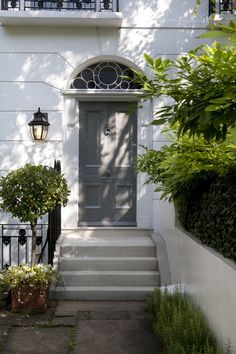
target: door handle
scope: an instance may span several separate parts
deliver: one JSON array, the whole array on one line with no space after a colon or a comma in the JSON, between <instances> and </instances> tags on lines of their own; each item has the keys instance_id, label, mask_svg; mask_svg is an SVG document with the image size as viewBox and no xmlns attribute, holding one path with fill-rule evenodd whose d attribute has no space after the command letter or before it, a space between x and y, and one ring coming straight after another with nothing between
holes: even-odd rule
<instances>
[{"instance_id":1,"label":"door handle","mask_svg":"<svg viewBox=\"0 0 236 354\"><path fill-rule=\"evenodd\" d=\"M109 136L111 133L111 127L107 124L104 130L104 134L105 136Z\"/></svg>"}]
</instances>

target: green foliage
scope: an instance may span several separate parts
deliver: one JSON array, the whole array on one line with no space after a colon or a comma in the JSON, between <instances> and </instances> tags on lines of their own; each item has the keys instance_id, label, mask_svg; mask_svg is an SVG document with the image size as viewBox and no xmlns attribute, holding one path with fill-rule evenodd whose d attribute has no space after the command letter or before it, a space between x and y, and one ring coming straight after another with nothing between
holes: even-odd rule
<instances>
[{"instance_id":1,"label":"green foliage","mask_svg":"<svg viewBox=\"0 0 236 354\"><path fill-rule=\"evenodd\" d=\"M160 184L155 191L162 191L162 198L173 200L179 204L184 204L193 190L197 190L197 194L202 190L204 191L209 182L215 179L217 175L224 175L230 170L236 167L236 130L231 130L227 140L223 142L207 144L202 137L190 138L184 135L178 139L173 135L169 134L168 135L172 142L170 145L164 145L159 151L146 149L145 153L137 157L137 171L147 173L148 175L146 183Z\"/></svg>"},{"instance_id":2,"label":"green foliage","mask_svg":"<svg viewBox=\"0 0 236 354\"><path fill-rule=\"evenodd\" d=\"M42 217L45 214L51 210L58 204L66 205L67 204L69 192L65 178L59 173L52 168L40 165L39 166L28 164L23 167L8 173L7 177L2 177L0 181L0 196L1 200L0 204L0 208L6 212L11 214L16 217L22 222L28 222L33 225L37 224L37 219Z\"/></svg>"},{"instance_id":3,"label":"green foliage","mask_svg":"<svg viewBox=\"0 0 236 354\"><path fill-rule=\"evenodd\" d=\"M69 192L66 180L60 173L49 167L40 165L38 166L27 164L25 166L16 170L9 172L6 177L2 177L0 181L0 208L6 212L11 214L22 222L30 222L32 233L32 246L31 261L32 265L35 264L36 258L36 231L37 219L41 217L56 207L56 205L60 204L65 206L67 204Z\"/></svg>"},{"instance_id":4,"label":"green foliage","mask_svg":"<svg viewBox=\"0 0 236 354\"><path fill-rule=\"evenodd\" d=\"M226 257L230 258L236 261L236 169L234 169L224 176L219 176L211 183L209 183L208 189L204 192L200 190L192 190L187 199L186 204L179 207L179 217L181 222L184 227L205 244L215 249Z\"/></svg>"},{"instance_id":5,"label":"green foliage","mask_svg":"<svg viewBox=\"0 0 236 354\"><path fill-rule=\"evenodd\" d=\"M77 339L78 325L74 325L71 329L71 332L69 341L68 346L69 350L69 354L71 354L75 353L75 352L77 345Z\"/></svg>"},{"instance_id":6,"label":"green foliage","mask_svg":"<svg viewBox=\"0 0 236 354\"><path fill-rule=\"evenodd\" d=\"M234 21L230 21L229 24L221 23L213 24L210 29L210 31L208 31L198 37L200 38L207 38L211 39L220 38L225 38L234 45L236 44L236 22Z\"/></svg>"},{"instance_id":7,"label":"green foliage","mask_svg":"<svg viewBox=\"0 0 236 354\"><path fill-rule=\"evenodd\" d=\"M14 265L2 270L0 273L0 282L6 286L10 289L16 289L18 298L18 302L23 303L24 301L24 293L23 288L26 287L31 290L35 289L40 287L40 296L44 296L46 293L49 287L52 283L56 283L58 278L58 274L54 271L50 265L39 264L31 266L27 264L23 264L21 265Z\"/></svg>"},{"instance_id":8,"label":"green foliage","mask_svg":"<svg viewBox=\"0 0 236 354\"><path fill-rule=\"evenodd\" d=\"M236 47L224 46L217 42L211 45L205 45L190 51L187 55L184 55L175 61L166 60L161 58L153 59L146 54L145 58L152 75L151 78L139 72L134 73L136 82L142 85L145 99L152 97L160 97L163 95L171 97L174 103L157 109L155 113L156 117L153 123L158 125L168 122L173 126L178 122L178 136L188 133L190 137L197 135L202 135L206 141L214 140L218 141L226 138L228 129L236 125Z\"/></svg>"},{"instance_id":9,"label":"green foliage","mask_svg":"<svg viewBox=\"0 0 236 354\"><path fill-rule=\"evenodd\" d=\"M137 161L137 171L147 173L147 183L158 184L156 191L162 191L161 197L175 202L178 208L179 219L184 228L190 232L204 243L218 251L226 257L236 260L236 146L236 134L235 130L231 130L226 141L218 143L207 144L202 138L196 138L194 139L183 136L178 140L172 136L172 144L163 146L160 151L150 150L146 149L146 151L143 155L139 155Z\"/></svg>"},{"instance_id":10,"label":"green foliage","mask_svg":"<svg viewBox=\"0 0 236 354\"><path fill-rule=\"evenodd\" d=\"M52 268L51 265L47 265L39 264L32 266L26 264L18 265L9 266L8 268L4 268L0 273L0 281L10 289L16 288L23 284L28 284L31 288L38 284L44 284L45 287L47 287L51 284L52 280L56 280L57 274Z\"/></svg>"},{"instance_id":11,"label":"green foliage","mask_svg":"<svg viewBox=\"0 0 236 354\"><path fill-rule=\"evenodd\" d=\"M203 315L199 308L195 306L189 296L180 292L177 287L175 292L171 294L166 290L163 292L158 289L154 292L148 303L149 308L152 313L154 324L154 329L156 334L160 339L163 345L165 353L170 354L223 354L223 352L218 348L215 337L213 336Z\"/></svg>"}]
</instances>

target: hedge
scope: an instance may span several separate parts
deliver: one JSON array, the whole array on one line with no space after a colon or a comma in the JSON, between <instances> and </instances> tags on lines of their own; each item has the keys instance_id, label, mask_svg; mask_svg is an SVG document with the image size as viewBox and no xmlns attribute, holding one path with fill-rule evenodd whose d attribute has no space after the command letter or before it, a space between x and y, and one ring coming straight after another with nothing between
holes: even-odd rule
<instances>
[{"instance_id":1,"label":"hedge","mask_svg":"<svg viewBox=\"0 0 236 354\"><path fill-rule=\"evenodd\" d=\"M186 206L179 206L179 215L180 221L184 228L198 238L205 244L212 247L223 255L236 261L236 169L230 171L227 175L216 177L209 185L204 191L203 193L196 193L196 189L190 193Z\"/></svg>"}]
</instances>

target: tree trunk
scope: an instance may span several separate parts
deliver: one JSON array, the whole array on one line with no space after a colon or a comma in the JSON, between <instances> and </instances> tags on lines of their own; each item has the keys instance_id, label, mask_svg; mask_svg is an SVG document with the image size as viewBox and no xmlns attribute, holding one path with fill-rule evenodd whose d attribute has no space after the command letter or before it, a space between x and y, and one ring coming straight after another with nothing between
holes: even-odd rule
<instances>
[{"instance_id":1,"label":"tree trunk","mask_svg":"<svg viewBox=\"0 0 236 354\"><path fill-rule=\"evenodd\" d=\"M31 265L35 265L36 261L36 242L37 226L37 220L33 225L31 222L32 238L32 244L31 261Z\"/></svg>"}]
</instances>

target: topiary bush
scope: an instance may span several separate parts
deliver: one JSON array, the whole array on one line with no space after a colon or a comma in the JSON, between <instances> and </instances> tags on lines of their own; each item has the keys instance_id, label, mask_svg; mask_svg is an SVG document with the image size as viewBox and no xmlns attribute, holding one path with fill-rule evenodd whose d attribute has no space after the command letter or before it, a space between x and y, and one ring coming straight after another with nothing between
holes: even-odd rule
<instances>
[{"instance_id":1,"label":"topiary bush","mask_svg":"<svg viewBox=\"0 0 236 354\"><path fill-rule=\"evenodd\" d=\"M10 172L4 177L1 177L0 182L0 208L4 211L11 214L22 222L30 222L32 233L32 254L31 261L32 265L35 264L36 258L36 227L38 219L53 209L58 205L66 205L68 201L68 197L70 192L68 188L67 182L64 176L50 167L39 165L26 164L25 166Z\"/></svg>"}]
</instances>

